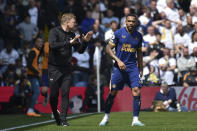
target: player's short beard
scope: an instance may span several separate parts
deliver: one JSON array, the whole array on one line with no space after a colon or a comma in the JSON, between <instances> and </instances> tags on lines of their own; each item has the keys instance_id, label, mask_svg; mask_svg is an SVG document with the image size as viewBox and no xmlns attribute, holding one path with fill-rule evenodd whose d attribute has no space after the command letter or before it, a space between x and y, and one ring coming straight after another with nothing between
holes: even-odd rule
<instances>
[{"instance_id":1,"label":"player's short beard","mask_svg":"<svg viewBox=\"0 0 197 131\"><path fill-rule=\"evenodd\" d=\"M129 27L131 28L127 28L129 32L131 32L132 33L135 29L135 27Z\"/></svg>"}]
</instances>

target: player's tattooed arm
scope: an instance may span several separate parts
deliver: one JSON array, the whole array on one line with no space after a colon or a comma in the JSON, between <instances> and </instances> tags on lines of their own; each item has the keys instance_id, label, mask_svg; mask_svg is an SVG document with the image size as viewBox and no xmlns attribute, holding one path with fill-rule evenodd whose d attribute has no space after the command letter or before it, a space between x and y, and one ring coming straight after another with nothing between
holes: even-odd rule
<instances>
[{"instance_id":1,"label":"player's tattooed arm","mask_svg":"<svg viewBox=\"0 0 197 131\"><path fill-rule=\"evenodd\" d=\"M109 56L116 61L118 65L121 70L125 70L126 69L126 65L115 55L112 49L116 46L109 43L106 48L106 51Z\"/></svg>"},{"instance_id":2,"label":"player's tattooed arm","mask_svg":"<svg viewBox=\"0 0 197 131\"><path fill-rule=\"evenodd\" d=\"M143 56L142 51L142 50L143 49L139 48L137 50L137 56L138 66L140 74L140 77L144 76L143 75L143 59L142 54Z\"/></svg>"}]
</instances>

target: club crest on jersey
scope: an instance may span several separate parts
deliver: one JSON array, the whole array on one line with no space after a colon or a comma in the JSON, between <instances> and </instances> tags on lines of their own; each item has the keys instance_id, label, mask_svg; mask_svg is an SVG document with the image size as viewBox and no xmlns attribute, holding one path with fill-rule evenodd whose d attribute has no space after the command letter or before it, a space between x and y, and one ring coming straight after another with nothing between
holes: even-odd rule
<instances>
[{"instance_id":1,"label":"club crest on jersey","mask_svg":"<svg viewBox=\"0 0 197 131\"><path fill-rule=\"evenodd\" d=\"M116 88L116 84L114 84L113 83L112 88Z\"/></svg>"},{"instance_id":2,"label":"club crest on jersey","mask_svg":"<svg viewBox=\"0 0 197 131\"><path fill-rule=\"evenodd\" d=\"M138 40L138 37L135 37L135 40Z\"/></svg>"},{"instance_id":3,"label":"club crest on jersey","mask_svg":"<svg viewBox=\"0 0 197 131\"><path fill-rule=\"evenodd\" d=\"M126 37L126 35L122 35L122 38L125 39Z\"/></svg>"}]
</instances>

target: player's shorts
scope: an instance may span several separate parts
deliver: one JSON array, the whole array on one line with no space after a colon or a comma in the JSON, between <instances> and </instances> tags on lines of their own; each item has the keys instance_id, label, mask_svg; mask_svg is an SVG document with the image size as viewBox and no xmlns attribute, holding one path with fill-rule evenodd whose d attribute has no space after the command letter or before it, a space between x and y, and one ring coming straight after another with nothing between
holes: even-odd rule
<instances>
[{"instance_id":1,"label":"player's shorts","mask_svg":"<svg viewBox=\"0 0 197 131\"><path fill-rule=\"evenodd\" d=\"M130 88L139 87L139 88L141 87L141 83L140 80L138 67L134 67L131 71L127 72L125 71L121 71L119 68L115 67L113 69L113 73L111 78L110 87L111 90L121 90L123 89L125 84L127 84Z\"/></svg>"},{"instance_id":2,"label":"player's shorts","mask_svg":"<svg viewBox=\"0 0 197 131\"><path fill-rule=\"evenodd\" d=\"M49 86L48 77L48 70L43 70L42 75L42 86Z\"/></svg>"}]
</instances>

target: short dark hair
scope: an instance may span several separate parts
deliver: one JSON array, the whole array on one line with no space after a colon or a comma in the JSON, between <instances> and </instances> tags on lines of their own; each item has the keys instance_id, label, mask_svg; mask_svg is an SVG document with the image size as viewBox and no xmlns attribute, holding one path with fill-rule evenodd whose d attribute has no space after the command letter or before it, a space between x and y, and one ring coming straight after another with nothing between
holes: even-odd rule
<instances>
[{"instance_id":1,"label":"short dark hair","mask_svg":"<svg viewBox=\"0 0 197 131\"><path fill-rule=\"evenodd\" d=\"M162 33L158 32L154 35L160 35L161 37L161 34Z\"/></svg>"},{"instance_id":2,"label":"short dark hair","mask_svg":"<svg viewBox=\"0 0 197 131\"><path fill-rule=\"evenodd\" d=\"M35 44L38 39L44 40L43 39L39 34L34 40L33 42L34 42Z\"/></svg>"},{"instance_id":3,"label":"short dark hair","mask_svg":"<svg viewBox=\"0 0 197 131\"><path fill-rule=\"evenodd\" d=\"M194 42L194 36L197 32L194 31L192 34L192 42Z\"/></svg>"},{"instance_id":4,"label":"short dark hair","mask_svg":"<svg viewBox=\"0 0 197 131\"><path fill-rule=\"evenodd\" d=\"M131 16L136 18L137 20L138 16L134 13L129 13L131 14L126 15L126 20L127 18L127 17Z\"/></svg>"},{"instance_id":5,"label":"short dark hair","mask_svg":"<svg viewBox=\"0 0 197 131\"><path fill-rule=\"evenodd\" d=\"M37 35L39 36L36 36L35 41L38 39L42 39L43 41L43 37L41 35Z\"/></svg>"},{"instance_id":6,"label":"short dark hair","mask_svg":"<svg viewBox=\"0 0 197 131\"><path fill-rule=\"evenodd\" d=\"M116 24L118 23L114 20L113 19L110 23L111 26L114 22Z\"/></svg>"}]
</instances>

